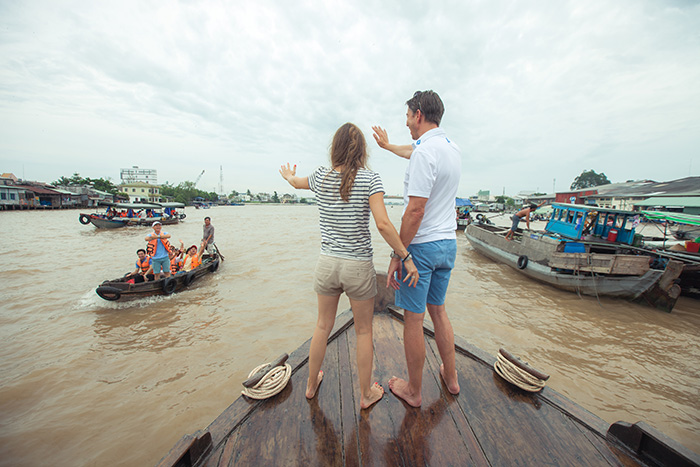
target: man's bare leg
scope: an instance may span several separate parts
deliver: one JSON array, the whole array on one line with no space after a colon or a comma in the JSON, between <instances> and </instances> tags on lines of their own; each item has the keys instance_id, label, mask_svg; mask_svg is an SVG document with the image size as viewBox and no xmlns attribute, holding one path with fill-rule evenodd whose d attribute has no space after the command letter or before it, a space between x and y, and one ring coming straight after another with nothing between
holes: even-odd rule
<instances>
[{"instance_id":1,"label":"man's bare leg","mask_svg":"<svg viewBox=\"0 0 700 467\"><path fill-rule=\"evenodd\" d=\"M432 320L435 331L435 339L442 362L440 369L441 375L450 393L454 395L458 394L460 390L456 369L454 341L454 332L446 312L445 305L436 305L428 304L427 308Z\"/></svg>"},{"instance_id":2,"label":"man's bare leg","mask_svg":"<svg viewBox=\"0 0 700 467\"><path fill-rule=\"evenodd\" d=\"M389 386L392 392L413 407L420 407L422 400L421 390L422 384L422 376L425 357L425 344L423 332L423 327L424 313L414 313L410 311L404 310L404 346L408 370L408 381L393 376L389 381Z\"/></svg>"}]
</instances>

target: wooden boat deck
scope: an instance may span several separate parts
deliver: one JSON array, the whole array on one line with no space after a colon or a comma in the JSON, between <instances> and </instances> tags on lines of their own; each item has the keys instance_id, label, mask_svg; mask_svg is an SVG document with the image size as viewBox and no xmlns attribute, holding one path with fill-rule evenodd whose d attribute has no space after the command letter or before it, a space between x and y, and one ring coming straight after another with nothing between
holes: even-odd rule
<instances>
[{"instance_id":1,"label":"wooden boat deck","mask_svg":"<svg viewBox=\"0 0 700 467\"><path fill-rule=\"evenodd\" d=\"M355 358L356 339L350 310L338 316L323 365L324 379L315 398L309 401L305 397L309 341L291 354L288 361L294 372L287 387L278 395L265 401L254 401L241 396L205 430L184 437L161 461L160 465L203 465L210 466L261 465L470 465L489 466L512 465L698 465L700 457L644 424L616 424L609 428L605 422L548 388L537 394L528 393L502 380L491 368L495 358L472 346L456 336L457 360L461 393L452 397L439 376L439 356L431 327L425 327L426 359L423 383L423 407L416 409L407 405L390 392L386 383L393 375L406 375L402 317L399 309L390 308L374 315L375 376L387 391L384 398L369 410L360 411Z\"/></svg>"}]
</instances>

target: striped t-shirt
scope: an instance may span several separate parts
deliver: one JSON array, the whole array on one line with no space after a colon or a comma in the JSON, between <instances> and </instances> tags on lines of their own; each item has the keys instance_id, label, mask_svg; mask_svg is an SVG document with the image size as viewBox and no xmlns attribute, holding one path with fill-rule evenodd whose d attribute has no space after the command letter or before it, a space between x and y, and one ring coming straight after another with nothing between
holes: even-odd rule
<instances>
[{"instance_id":1,"label":"striped t-shirt","mask_svg":"<svg viewBox=\"0 0 700 467\"><path fill-rule=\"evenodd\" d=\"M315 193L319 211L321 238L321 253L332 256L360 260L371 260L373 254L369 229L370 216L369 197L377 193L385 193L379 174L363 168L359 169L350 192L348 203L340 197L340 189L342 174L326 167L319 167L308 177L309 189Z\"/></svg>"}]
</instances>

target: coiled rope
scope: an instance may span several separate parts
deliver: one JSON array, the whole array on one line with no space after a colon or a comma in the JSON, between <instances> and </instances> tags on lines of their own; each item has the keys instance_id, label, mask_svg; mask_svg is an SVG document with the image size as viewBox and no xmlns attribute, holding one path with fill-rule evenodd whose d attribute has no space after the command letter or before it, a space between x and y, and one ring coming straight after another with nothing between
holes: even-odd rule
<instances>
[{"instance_id":1,"label":"coiled rope","mask_svg":"<svg viewBox=\"0 0 700 467\"><path fill-rule=\"evenodd\" d=\"M269 398L281 392L286 386L292 374L292 369L290 365L286 363L282 366L276 366L266 373L259 382L250 388L244 387L242 394L253 399L261 400ZM272 363L265 363L253 369L249 374L249 378L253 377L256 373Z\"/></svg>"},{"instance_id":2,"label":"coiled rope","mask_svg":"<svg viewBox=\"0 0 700 467\"><path fill-rule=\"evenodd\" d=\"M493 367L497 374L507 381L524 390L530 392L538 392L544 387L549 376L531 368L519 361L504 349L500 349Z\"/></svg>"}]
</instances>

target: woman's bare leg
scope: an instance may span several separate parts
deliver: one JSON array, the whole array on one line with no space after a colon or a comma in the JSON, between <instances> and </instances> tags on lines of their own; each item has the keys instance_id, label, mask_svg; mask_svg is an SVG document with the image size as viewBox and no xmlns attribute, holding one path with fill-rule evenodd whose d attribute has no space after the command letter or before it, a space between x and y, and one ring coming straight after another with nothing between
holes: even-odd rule
<instances>
[{"instance_id":1,"label":"woman's bare leg","mask_svg":"<svg viewBox=\"0 0 700 467\"><path fill-rule=\"evenodd\" d=\"M357 345L356 352L359 380L361 395L361 409L367 408L381 399L383 395L383 389L379 384L372 385L373 345L372 324L374 309L374 298L360 301L351 299L350 302L354 318L354 326L357 338Z\"/></svg>"},{"instance_id":2,"label":"woman's bare leg","mask_svg":"<svg viewBox=\"0 0 700 467\"><path fill-rule=\"evenodd\" d=\"M318 300L318 318L311 342L309 354L309 375L307 383L306 397L310 399L314 397L322 378L322 374L320 369L324 359L327 345L327 341L334 324L336 314L340 295L334 296L328 296L317 294Z\"/></svg>"}]
</instances>

